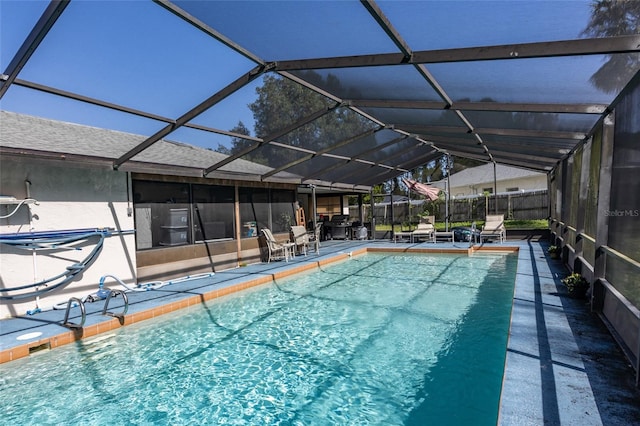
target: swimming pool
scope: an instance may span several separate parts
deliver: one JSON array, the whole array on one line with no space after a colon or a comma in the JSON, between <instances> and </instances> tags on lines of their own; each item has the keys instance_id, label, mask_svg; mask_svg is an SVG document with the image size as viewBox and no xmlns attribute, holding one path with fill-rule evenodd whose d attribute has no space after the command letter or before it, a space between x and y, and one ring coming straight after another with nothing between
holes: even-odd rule
<instances>
[{"instance_id":1,"label":"swimming pool","mask_svg":"<svg viewBox=\"0 0 640 426\"><path fill-rule=\"evenodd\" d=\"M116 330L110 333L0 366L0 395L4 408L3 420L12 424L307 424L496 424L517 259L512 255L406 255L371 253L309 273L216 300L194 308Z\"/></svg>"}]
</instances>

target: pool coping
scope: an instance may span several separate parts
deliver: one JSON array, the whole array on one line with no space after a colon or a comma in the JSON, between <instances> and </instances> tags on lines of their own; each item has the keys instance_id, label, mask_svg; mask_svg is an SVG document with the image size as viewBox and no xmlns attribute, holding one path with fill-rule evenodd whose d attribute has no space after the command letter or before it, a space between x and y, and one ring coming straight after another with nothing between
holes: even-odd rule
<instances>
[{"instance_id":1,"label":"pool coping","mask_svg":"<svg viewBox=\"0 0 640 426\"><path fill-rule=\"evenodd\" d=\"M210 290L206 290L201 293L183 297L178 300L126 314L121 318L103 316L100 321L75 329L70 330L54 335L44 337L11 347L0 351L0 364L13 361L30 355L34 350L45 349L51 349L102 334L118 328L130 325L194 306L200 305L204 302L272 282L278 279L310 270L348 257L347 255L339 255L331 260L325 259L275 272L251 279L243 280L237 283L230 283Z\"/></svg>"}]
</instances>

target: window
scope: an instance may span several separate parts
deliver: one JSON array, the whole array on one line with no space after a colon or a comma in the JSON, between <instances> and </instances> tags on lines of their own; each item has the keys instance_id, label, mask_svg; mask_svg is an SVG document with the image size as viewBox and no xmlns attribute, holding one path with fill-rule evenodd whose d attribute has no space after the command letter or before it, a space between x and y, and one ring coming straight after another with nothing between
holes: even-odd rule
<instances>
[{"instance_id":1,"label":"window","mask_svg":"<svg viewBox=\"0 0 640 426\"><path fill-rule=\"evenodd\" d=\"M134 180L133 185L137 249L142 249L163 246L173 246L191 243L190 221L189 184L139 181Z\"/></svg>"},{"instance_id":2,"label":"window","mask_svg":"<svg viewBox=\"0 0 640 426\"><path fill-rule=\"evenodd\" d=\"M235 196L235 188L231 186L161 182L133 180L134 205L136 230L136 246L138 250L167 246L176 246L211 240L232 239L236 237ZM295 219L294 205L295 191L289 190L244 187L239 189L240 232L241 238L257 238L259 229L268 228L277 233L288 232Z\"/></svg>"},{"instance_id":3,"label":"window","mask_svg":"<svg viewBox=\"0 0 640 426\"><path fill-rule=\"evenodd\" d=\"M489 187L487 188L483 188L483 194L493 194L493 187Z\"/></svg>"},{"instance_id":4,"label":"window","mask_svg":"<svg viewBox=\"0 0 640 426\"><path fill-rule=\"evenodd\" d=\"M235 237L234 197L234 188L229 186L207 185L193 185L194 228L195 240L199 241L221 239L231 239Z\"/></svg>"},{"instance_id":5,"label":"window","mask_svg":"<svg viewBox=\"0 0 640 426\"><path fill-rule=\"evenodd\" d=\"M249 237L256 236L258 231L263 228L269 228L275 233L288 232L295 219L294 205L295 197L295 192L292 190L283 190L256 188L239 188L240 206L240 218L242 227L242 237Z\"/></svg>"},{"instance_id":6,"label":"window","mask_svg":"<svg viewBox=\"0 0 640 426\"><path fill-rule=\"evenodd\" d=\"M289 232L291 225L295 224L295 215L294 206L295 196L294 191L286 190L272 190L272 198L271 200L273 224L272 232Z\"/></svg>"},{"instance_id":7,"label":"window","mask_svg":"<svg viewBox=\"0 0 640 426\"><path fill-rule=\"evenodd\" d=\"M506 188L506 192L512 192L519 191L519 188L517 187L512 187L510 188Z\"/></svg>"},{"instance_id":8,"label":"window","mask_svg":"<svg viewBox=\"0 0 640 426\"><path fill-rule=\"evenodd\" d=\"M318 214L321 215L330 217L337 214L342 214L341 200L339 196L326 196L322 197L317 197L317 204Z\"/></svg>"},{"instance_id":9,"label":"window","mask_svg":"<svg viewBox=\"0 0 640 426\"><path fill-rule=\"evenodd\" d=\"M240 216L241 227L241 237L257 237L260 229L265 228L270 228L269 216L268 190L263 188L239 188Z\"/></svg>"}]
</instances>

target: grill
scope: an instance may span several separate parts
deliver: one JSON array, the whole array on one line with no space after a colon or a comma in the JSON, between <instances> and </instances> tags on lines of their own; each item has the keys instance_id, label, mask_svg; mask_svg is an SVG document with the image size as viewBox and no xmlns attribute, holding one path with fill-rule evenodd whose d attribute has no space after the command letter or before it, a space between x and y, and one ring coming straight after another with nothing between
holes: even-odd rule
<instances>
[{"instance_id":1,"label":"grill","mask_svg":"<svg viewBox=\"0 0 640 426\"><path fill-rule=\"evenodd\" d=\"M349 221L349 215L333 215L330 220L328 224L329 229L329 233L332 239L348 239L351 226L351 224Z\"/></svg>"}]
</instances>

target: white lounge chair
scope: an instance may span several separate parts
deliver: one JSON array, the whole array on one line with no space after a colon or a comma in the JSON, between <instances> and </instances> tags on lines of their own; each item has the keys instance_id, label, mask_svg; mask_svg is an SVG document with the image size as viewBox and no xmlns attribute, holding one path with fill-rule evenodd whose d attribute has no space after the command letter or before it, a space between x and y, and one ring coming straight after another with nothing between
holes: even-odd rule
<instances>
[{"instance_id":1,"label":"white lounge chair","mask_svg":"<svg viewBox=\"0 0 640 426\"><path fill-rule=\"evenodd\" d=\"M482 242L489 238L498 238L501 244L506 240L506 229L504 225L504 215L487 215L484 226L482 228L480 236Z\"/></svg>"},{"instance_id":2,"label":"white lounge chair","mask_svg":"<svg viewBox=\"0 0 640 426\"><path fill-rule=\"evenodd\" d=\"M265 238L268 250L268 256L267 261L269 264L271 260L276 260L285 259L285 261L288 261L289 253L289 247L282 243L277 242L274 237L270 229L266 228L262 228L261 231Z\"/></svg>"},{"instance_id":3,"label":"white lounge chair","mask_svg":"<svg viewBox=\"0 0 640 426\"><path fill-rule=\"evenodd\" d=\"M304 254L306 257L307 253L309 244L309 236L305 227L303 226L291 226L291 232L290 230L291 237L291 241L294 243L298 253Z\"/></svg>"},{"instance_id":4,"label":"white lounge chair","mask_svg":"<svg viewBox=\"0 0 640 426\"><path fill-rule=\"evenodd\" d=\"M312 231L308 231L307 233L309 240L310 244L312 244L315 246L315 250L316 254L319 254L321 235L322 237L323 222L317 222L314 230Z\"/></svg>"},{"instance_id":5,"label":"white lounge chair","mask_svg":"<svg viewBox=\"0 0 640 426\"><path fill-rule=\"evenodd\" d=\"M424 221L418 222L417 228L412 232L411 237L413 242L415 242L423 238L424 238L428 241L435 242L435 230L434 226L435 220L435 216L427 216Z\"/></svg>"}]
</instances>

